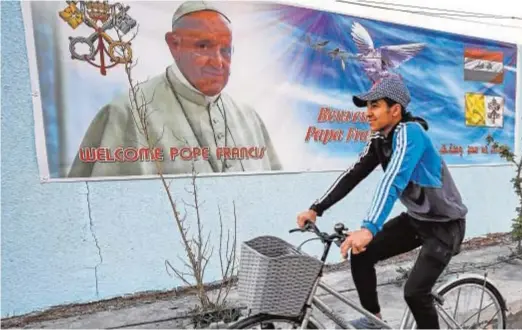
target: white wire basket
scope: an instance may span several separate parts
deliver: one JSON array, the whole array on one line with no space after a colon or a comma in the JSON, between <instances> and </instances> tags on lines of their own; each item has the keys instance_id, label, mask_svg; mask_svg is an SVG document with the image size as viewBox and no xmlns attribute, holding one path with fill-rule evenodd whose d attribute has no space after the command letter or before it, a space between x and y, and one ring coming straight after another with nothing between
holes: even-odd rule
<instances>
[{"instance_id":1,"label":"white wire basket","mask_svg":"<svg viewBox=\"0 0 522 330\"><path fill-rule=\"evenodd\" d=\"M247 307L252 315L262 313L289 316L297 316L302 310L317 278L322 265L321 261L298 250L291 244L279 238L272 236L261 236L242 243L238 276L238 286L240 298Z\"/></svg>"}]
</instances>

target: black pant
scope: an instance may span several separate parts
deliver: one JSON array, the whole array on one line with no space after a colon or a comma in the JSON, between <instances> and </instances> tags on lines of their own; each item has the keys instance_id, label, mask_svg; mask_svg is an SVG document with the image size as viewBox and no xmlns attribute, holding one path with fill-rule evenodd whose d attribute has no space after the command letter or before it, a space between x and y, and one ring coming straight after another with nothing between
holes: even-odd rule
<instances>
[{"instance_id":1,"label":"black pant","mask_svg":"<svg viewBox=\"0 0 522 330\"><path fill-rule=\"evenodd\" d=\"M351 271L361 304L368 311L375 314L380 312L380 308L377 293L377 283L374 265L378 262L409 251L422 246L420 253L410 273L404 288L404 298L413 315L419 329L435 329L439 328L437 312L433 304L432 290L437 280L451 260L452 256L458 253L464 236L465 228L465 219L446 222L429 222L416 220L404 213L384 223L383 230L377 233L364 252L356 255L351 255Z\"/></svg>"}]
</instances>

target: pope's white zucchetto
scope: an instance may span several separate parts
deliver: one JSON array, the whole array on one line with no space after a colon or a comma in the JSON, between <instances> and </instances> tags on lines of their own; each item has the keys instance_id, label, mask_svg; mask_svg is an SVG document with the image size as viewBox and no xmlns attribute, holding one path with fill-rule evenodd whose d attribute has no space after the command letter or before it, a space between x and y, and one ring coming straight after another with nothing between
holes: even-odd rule
<instances>
[{"instance_id":1,"label":"pope's white zucchetto","mask_svg":"<svg viewBox=\"0 0 522 330\"><path fill-rule=\"evenodd\" d=\"M175 23L182 17L188 14L196 12L205 11L205 10L214 11L220 14L230 23L230 19L220 10L216 7L212 5L209 1L187 1L180 5L174 14L172 20L172 26L174 27Z\"/></svg>"}]
</instances>

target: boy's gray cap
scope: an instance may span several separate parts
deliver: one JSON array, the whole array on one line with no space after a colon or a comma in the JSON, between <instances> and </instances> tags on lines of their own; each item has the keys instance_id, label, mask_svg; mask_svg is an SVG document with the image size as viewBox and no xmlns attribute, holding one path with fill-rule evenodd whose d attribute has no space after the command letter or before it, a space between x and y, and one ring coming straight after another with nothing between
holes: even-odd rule
<instances>
[{"instance_id":1,"label":"boy's gray cap","mask_svg":"<svg viewBox=\"0 0 522 330\"><path fill-rule=\"evenodd\" d=\"M174 14L172 20L172 26L174 26L176 22L182 17L188 14L196 12L203 11L207 10L214 11L220 14L230 23L230 19L220 10L207 1L186 1L180 5Z\"/></svg>"},{"instance_id":2,"label":"boy's gray cap","mask_svg":"<svg viewBox=\"0 0 522 330\"><path fill-rule=\"evenodd\" d=\"M370 90L362 94L353 97L354 104L358 107L366 107L368 101L373 101L387 97L396 102L402 105L405 110L411 100L409 91L401 77L395 74L391 74L379 80L374 84Z\"/></svg>"}]
</instances>

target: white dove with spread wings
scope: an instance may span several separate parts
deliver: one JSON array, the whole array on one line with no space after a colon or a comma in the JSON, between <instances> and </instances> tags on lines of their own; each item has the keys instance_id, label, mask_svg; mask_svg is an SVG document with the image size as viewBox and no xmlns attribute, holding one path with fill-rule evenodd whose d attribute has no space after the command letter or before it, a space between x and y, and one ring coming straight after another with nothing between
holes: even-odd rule
<instances>
[{"instance_id":1,"label":"white dove with spread wings","mask_svg":"<svg viewBox=\"0 0 522 330\"><path fill-rule=\"evenodd\" d=\"M389 70L398 68L400 65L414 57L425 47L425 43L415 43L383 46L376 48L370 35L366 29L359 23L355 22L352 26L351 36L359 52L354 56L359 60L365 72L373 83L381 78L390 74Z\"/></svg>"}]
</instances>

